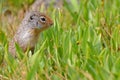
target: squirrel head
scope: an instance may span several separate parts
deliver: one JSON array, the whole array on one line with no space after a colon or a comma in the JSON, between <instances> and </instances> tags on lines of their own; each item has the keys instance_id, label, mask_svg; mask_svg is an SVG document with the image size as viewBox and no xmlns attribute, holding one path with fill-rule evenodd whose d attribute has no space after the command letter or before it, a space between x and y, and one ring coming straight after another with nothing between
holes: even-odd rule
<instances>
[{"instance_id":1,"label":"squirrel head","mask_svg":"<svg viewBox=\"0 0 120 80\"><path fill-rule=\"evenodd\" d=\"M29 28L30 27L34 29L45 29L51 26L52 24L53 26L53 22L46 14L38 12L39 11L32 11L28 13L27 14L24 19L23 21L25 21Z\"/></svg>"}]
</instances>

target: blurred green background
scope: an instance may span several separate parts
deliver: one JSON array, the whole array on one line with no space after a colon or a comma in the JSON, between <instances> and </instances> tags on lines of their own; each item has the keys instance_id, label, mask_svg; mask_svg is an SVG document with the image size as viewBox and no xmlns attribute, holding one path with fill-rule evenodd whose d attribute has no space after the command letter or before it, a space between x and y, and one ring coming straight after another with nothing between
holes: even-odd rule
<instances>
[{"instance_id":1,"label":"blurred green background","mask_svg":"<svg viewBox=\"0 0 120 80\"><path fill-rule=\"evenodd\" d=\"M54 22L54 25L49 29L41 33L39 41L36 46L34 55L28 58L25 54L24 57L20 57L17 59L15 59L9 55L8 50L8 43L12 38L16 31L18 26L21 22L23 18L26 11L34 4L34 0L0 0L0 64L1 62L0 69L0 79L3 80L17 80L15 79L22 80L120 80L120 24L120 0L52 0L48 2L47 1L49 0L44 0L45 5L41 5L40 9L38 10L41 12L45 12L51 17ZM2 64L3 59L5 62L5 64ZM20 52L18 48L18 52Z\"/></svg>"}]
</instances>

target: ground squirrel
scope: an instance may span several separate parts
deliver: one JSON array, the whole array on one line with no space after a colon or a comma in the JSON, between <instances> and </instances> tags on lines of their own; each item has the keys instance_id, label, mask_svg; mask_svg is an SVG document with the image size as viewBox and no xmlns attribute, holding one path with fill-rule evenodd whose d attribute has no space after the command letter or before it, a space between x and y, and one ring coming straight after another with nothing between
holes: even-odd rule
<instances>
[{"instance_id":1,"label":"ground squirrel","mask_svg":"<svg viewBox=\"0 0 120 80\"><path fill-rule=\"evenodd\" d=\"M52 25L53 25L53 21L47 16L43 13L41 13L37 11L30 11L32 12L28 12L25 16L22 22L17 30L17 31L14 36L12 40L10 41L9 46L9 51L14 57L16 56L16 52L15 43L17 43L23 51L24 52L26 51L29 46L29 48L32 52L33 51L36 43L37 43L37 42L39 35L40 32L43 31L48 28Z\"/></svg>"}]
</instances>

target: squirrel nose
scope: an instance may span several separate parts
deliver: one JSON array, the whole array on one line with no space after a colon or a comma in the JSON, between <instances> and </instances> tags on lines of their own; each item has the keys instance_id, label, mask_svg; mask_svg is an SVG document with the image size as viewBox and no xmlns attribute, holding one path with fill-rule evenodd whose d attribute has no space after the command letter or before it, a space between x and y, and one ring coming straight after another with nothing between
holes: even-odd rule
<instances>
[{"instance_id":1,"label":"squirrel nose","mask_svg":"<svg viewBox=\"0 0 120 80\"><path fill-rule=\"evenodd\" d=\"M50 23L50 26L54 25L53 24L52 20Z\"/></svg>"}]
</instances>

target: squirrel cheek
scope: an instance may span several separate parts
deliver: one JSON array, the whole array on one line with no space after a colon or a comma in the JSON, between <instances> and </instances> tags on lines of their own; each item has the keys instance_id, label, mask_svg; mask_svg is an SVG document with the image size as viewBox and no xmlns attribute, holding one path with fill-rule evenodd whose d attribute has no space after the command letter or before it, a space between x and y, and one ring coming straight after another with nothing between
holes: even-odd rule
<instances>
[{"instance_id":1,"label":"squirrel cheek","mask_svg":"<svg viewBox=\"0 0 120 80\"><path fill-rule=\"evenodd\" d=\"M36 22L37 28L40 29L42 28L42 25L38 22Z\"/></svg>"}]
</instances>

